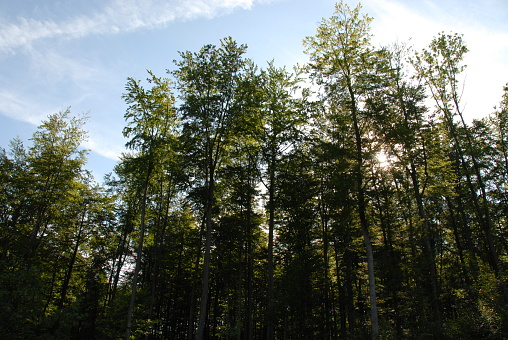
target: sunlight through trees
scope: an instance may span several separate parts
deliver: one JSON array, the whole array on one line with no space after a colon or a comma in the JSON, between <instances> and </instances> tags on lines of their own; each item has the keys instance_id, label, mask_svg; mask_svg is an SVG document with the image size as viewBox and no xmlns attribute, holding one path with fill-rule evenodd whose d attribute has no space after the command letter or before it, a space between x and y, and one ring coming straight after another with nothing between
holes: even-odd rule
<instances>
[{"instance_id":1,"label":"sunlight through trees","mask_svg":"<svg viewBox=\"0 0 508 340\"><path fill-rule=\"evenodd\" d=\"M126 151L101 185L86 170L86 151L80 147L86 137L86 116L72 116L69 109L49 116L36 130L27 148L19 138L0 151L0 335L10 339L497 339L508 338L508 85L496 109L469 123L463 119L460 74L465 68L461 61L468 50L460 34L438 33L421 52L400 44L379 48L371 44L370 16L339 1L332 16L319 23L315 35L304 39L308 62L293 69L276 67L273 61L262 68L246 57L248 48L229 37L195 51L182 52L165 79L149 71L145 83L128 77L124 90Z\"/></svg>"}]
</instances>

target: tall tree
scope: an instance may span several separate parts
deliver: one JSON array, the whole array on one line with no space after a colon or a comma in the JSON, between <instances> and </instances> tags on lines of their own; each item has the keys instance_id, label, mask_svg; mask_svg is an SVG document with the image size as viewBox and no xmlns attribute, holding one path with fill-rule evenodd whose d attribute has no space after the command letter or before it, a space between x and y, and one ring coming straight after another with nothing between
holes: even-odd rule
<instances>
[{"instance_id":1,"label":"tall tree","mask_svg":"<svg viewBox=\"0 0 508 340\"><path fill-rule=\"evenodd\" d=\"M438 161L436 157L429 160L434 153L428 145L432 145L430 132L438 130L430 129L427 122L427 110L423 103L425 98L424 85L420 82L411 82L407 74L407 67L403 62L409 51L405 46L395 45L391 51L390 64L392 75L390 85L368 100L367 107L376 122L375 129L385 153L392 156L392 161L408 175L412 186L412 196L416 204L416 212L419 218L417 223L422 226L422 232L424 247L424 254L423 267L425 271L425 286L428 287L430 299L433 310L430 314L436 321L436 327L432 328L438 333L440 316L438 296L438 281L436 269L433 238L425 201L427 183L434 170L430 163ZM444 167L451 165L442 160Z\"/></svg>"},{"instance_id":2,"label":"tall tree","mask_svg":"<svg viewBox=\"0 0 508 340\"><path fill-rule=\"evenodd\" d=\"M285 172L279 165L283 156L291 149L297 147L296 144L301 137L300 129L306 120L305 104L306 94L297 99L300 79L297 74L291 74L284 68L276 68L272 60L268 65L267 69L263 71L261 75L260 91L262 128L259 132L259 139L261 147L261 160L266 168L262 181L268 193L267 207L268 211L268 255L267 259L268 291L266 315L267 339L273 339L274 333L274 253L274 236L276 220L277 190L281 185L279 177L281 172Z\"/></svg>"},{"instance_id":3,"label":"tall tree","mask_svg":"<svg viewBox=\"0 0 508 340\"><path fill-rule=\"evenodd\" d=\"M500 275L499 257L493 237L493 227L489 203L481 167L478 161L478 156L475 150L475 143L464 117L461 102L460 74L465 70L466 66L461 64L468 49L460 34L440 34L432 40L427 49L423 49L421 53L416 54L413 64L418 73L426 82L436 105L437 110L441 114L442 120L452 141L468 187L480 227L484 235L485 240L486 258L496 275ZM455 119L459 119L460 129ZM472 170L469 165L470 161L472 165Z\"/></svg>"},{"instance_id":4,"label":"tall tree","mask_svg":"<svg viewBox=\"0 0 508 340\"><path fill-rule=\"evenodd\" d=\"M490 116L489 121L492 131L492 142L494 149L494 155L492 158L491 180L494 185L490 187L491 195L497 204L493 205L497 207L496 212L498 223L501 227L507 223L508 209L508 186L505 184L508 183L508 83L503 89L504 91L501 102L494 113ZM507 244L504 242L504 248L507 249Z\"/></svg>"},{"instance_id":5,"label":"tall tree","mask_svg":"<svg viewBox=\"0 0 508 340\"><path fill-rule=\"evenodd\" d=\"M207 320L213 221L213 210L216 197L216 182L220 177L220 173L229 156L228 153L232 143L238 142L238 134L240 123L243 119L242 114L245 110L241 84L243 76L247 71L248 62L244 59L243 55L247 49L247 45L239 45L229 37L221 40L221 46L206 45L198 52L180 52L181 60L175 62L178 69L171 73L175 76L182 103L179 109L183 119L182 136L187 153L186 162L193 173L189 176L198 184L203 193L202 200L204 228L204 256L199 320L197 334L197 339L203 339Z\"/></svg>"},{"instance_id":6,"label":"tall tree","mask_svg":"<svg viewBox=\"0 0 508 340\"><path fill-rule=\"evenodd\" d=\"M306 38L304 42L307 47L306 53L310 56L309 69L313 78L323 87L326 100L335 105L333 114L340 114L346 111L351 120L353 135L355 141L354 162L354 170L356 185L356 197L357 209L367 255L371 317L372 338L376 339L379 334L378 312L377 307L374 265L374 258L367 214L367 200L365 192L365 161L368 156L366 152L369 134L368 117L362 111L365 102L371 93L384 86L383 81L385 71L386 53L382 50L374 50L370 43L370 23L372 19L368 16L360 14L361 6L352 9L343 2L338 2L334 14L330 19L324 19L318 27L316 36Z\"/></svg>"},{"instance_id":7,"label":"tall tree","mask_svg":"<svg viewBox=\"0 0 508 340\"><path fill-rule=\"evenodd\" d=\"M124 155L122 161L125 165L124 169L133 174L131 185L135 186L139 195L140 213L140 226L138 243L136 253L136 261L132 284L132 291L127 316L126 339L130 339L133 314L139 274L143 252L143 247L146 225L146 209L151 179L155 171L161 171L162 162L171 151L174 142L176 111L174 105L175 99L172 93L169 79L156 77L152 72L148 71L150 77L146 79L152 88L146 89L139 82L129 77L125 88L127 92L122 96L129 106L125 114L127 125L123 131L123 136L131 139L126 143L126 147L137 152L131 155Z\"/></svg>"},{"instance_id":8,"label":"tall tree","mask_svg":"<svg viewBox=\"0 0 508 340\"><path fill-rule=\"evenodd\" d=\"M11 144L12 159L2 153L2 229L2 271L0 277L2 284L2 311L17 310L16 314L2 316L2 333L13 338L35 337L36 332L51 334L70 334L71 324L68 319L80 311L83 277L76 267L86 267L97 257L95 241L108 233L104 230L98 231L102 226L106 227L113 219L110 208L100 204L95 205L92 201L101 201L104 197L98 190L94 190L91 177L84 169L86 151L79 147L87 133L82 129L86 117L71 117L69 110L48 116L33 135L33 145L26 151L19 139ZM99 263L96 268L99 274L103 268ZM94 237L86 238L93 233Z\"/></svg>"},{"instance_id":9,"label":"tall tree","mask_svg":"<svg viewBox=\"0 0 508 340\"><path fill-rule=\"evenodd\" d=\"M33 189L34 194L33 199L33 225L28 242L27 255L33 256L41 242L56 207L56 203L65 196L65 191L69 188L69 184L78 176L86 160L85 156L87 151L78 149L86 137L86 132L82 128L87 117L70 117L70 109L65 111L51 115L47 119L34 134L32 138L33 144L28 153L28 161L34 176Z\"/></svg>"}]
</instances>

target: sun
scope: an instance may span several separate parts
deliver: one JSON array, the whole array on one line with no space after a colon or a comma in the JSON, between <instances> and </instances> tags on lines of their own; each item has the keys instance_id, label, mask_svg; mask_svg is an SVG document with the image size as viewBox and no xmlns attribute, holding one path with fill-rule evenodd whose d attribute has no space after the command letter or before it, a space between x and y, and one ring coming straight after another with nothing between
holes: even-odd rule
<instances>
[{"instance_id":1,"label":"sun","mask_svg":"<svg viewBox=\"0 0 508 340\"><path fill-rule=\"evenodd\" d=\"M381 150L376 154L375 158L377 162L377 163L380 167L384 168L388 167L391 163L391 154L383 150Z\"/></svg>"}]
</instances>

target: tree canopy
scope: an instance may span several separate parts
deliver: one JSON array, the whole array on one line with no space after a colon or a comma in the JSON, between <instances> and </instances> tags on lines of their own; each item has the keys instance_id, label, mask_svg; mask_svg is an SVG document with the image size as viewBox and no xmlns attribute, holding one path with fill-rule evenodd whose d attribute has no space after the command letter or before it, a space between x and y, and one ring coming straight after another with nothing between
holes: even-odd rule
<instances>
[{"instance_id":1,"label":"tree canopy","mask_svg":"<svg viewBox=\"0 0 508 340\"><path fill-rule=\"evenodd\" d=\"M19 138L0 150L0 333L8 339L409 339L499 339L508 338L508 84L496 109L468 122L464 117L461 79L467 47L461 34L438 32L426 48L418 52L403 44L376 48L371 41L370 18L359 5L353 8L339 1L333 14L318 24L315 35L303 39L308 62L293 68L275 66L274 60L258 67L248 56L248 47L228 37L195 51L181 52L164 78L149 71L145 82L128 77L124 90L126 148L115 167L100 185L86 169L87 151L80 146L86 139L86 115L72 115L70 109L48 116L35 131L27 147Z\"/></svg>"}]
</instances>

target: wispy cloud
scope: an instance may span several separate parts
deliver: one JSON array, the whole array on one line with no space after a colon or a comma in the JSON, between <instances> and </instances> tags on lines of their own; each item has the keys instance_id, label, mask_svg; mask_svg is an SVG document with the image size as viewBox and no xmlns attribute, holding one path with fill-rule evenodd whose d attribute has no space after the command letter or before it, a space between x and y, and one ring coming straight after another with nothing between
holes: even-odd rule
<instances>
[{"instance_id":1,"label":"wispy cloud","mask_svg":"<svg viewBox=\"0 0 508 340\"><path fill-rule=\"evenodd\" d=\"M0 112L4 115L10 118L17 120L23 121L34 125L38 125L51 111L45 110L41 110L40 105L36 105L33 103L21 97L18 93L4 89L0 88L0 100L3 104Z\"/></svg>"},{"instance_id":2,"label":"wispy cloud","mask_svg":"<svg viewBox=\"0 0 508 340\"><path fill-rule=\"evenodd\" d=\"M369 3L374 11L373 31L375 32L374 39L374 43L385 44L390 44L396 41L403 42L408 42L411 38L411 43L420 48L424 46L429 42L433 35L443 29L439 22L433 20L419 13L407 6L401 1L389 0L371 0Z\"/></svg>"},{"instance_id":3,"label":"wispy cloud","mask_svg":"<svg viewBox=\"0 0 508 340\"><path fill-rule=\"evenodd\" d=\"M60 21L46 20L38 20L31 18L18 18L17 22L6 23L0 24L0 53L13 53L17 49L23 47L29 47L35 42L51 38L74 39L96 34L113 34L151 28L163 27L177 20L189 20L204 17L208 18L227 13L237 8L244 9L250 9L256 0L176 0L168 1L148 0L144 1L126 0L114 0L101 10L89 15L77 15L67 20Z\"/></svg>"},{"instance_id":4,"label":"wispy cloud","mask_svg":"<svg viewBox=\"0 0 508 340\"><path fill-rule=\"evenodd\" d=\"M22 97L17 93L5 90L0 88L0 101L4 104L0 112L9 118L25 122L37 126L51 114L64 110L66 108L42 107L40 103L35 103ZM92 132L82 146L95 152L102 156L112 160L117 160L123 149L123 144L115 140L111 133L107 134L96 133ZM85 128L87 131L89 122Z\"/></svg>"},{"instance_id":5,"label":"wispy cloud","mask_svg":"<svg viewBox=\"0 0 508 340\"><path fill-rule=\"evenodd\" d=\"M153 0L112 0L103 2L102 7L88 7L88 12L67 12L58 19L46 17L26 16L8 20L0 20L0 56L23 58L22 65L27 68L17 70L15 78L10 79L4 75L0 76L0 114L21 121L37 125L49 115L72 105L72 110L77 112L90 109L88 99L93 97L96 102L100 102L101 91L108 92L108 87L116 86L117 77L102 62L73 55L71 50L65 51L58 47L54 42L84 38L90 36L123 34L139 30L164 28L176 21L187 21L202 18L211 18L229 13L238 9L250 9L255 2L266 3L272 0L169 0L165 1ZM102 108L93 110L95 115L102 114L102 117L96 117L98 127L89 122L93 127L88 140L83 146L107 158L116 160L123 149L120 136L112 134L110 130L120 129L114 115Z\"/></svg>"},{"instance_id":6,"label":"wispy cloud","mask_svg":"<svg viewBox=\"0 0 508 340\"><path fill-rule=\"evenodd\" d=\"M108 69L98 63L91 63L59 53L48 47L29 50L27 62L23 63L24 69L17 70L13 79L0 75L0 101L2 105L0 109L0 114L17 120L36 125L49 114L51 114L70 106L78 105L84 101L106 85L104 79L112 78ZM19 57L26 59L26 55Z\"/></svg>"},{"instance_id":7,"label":"wispy cloud","mask_svg":"<svg viewBox=\"0 0 508 340\"><path fill-rule=\"evenodd\" d=\"M84 142L82 146L87 149L89 149L106 158L116 161L120 158L121 153L125 151L122 144L112 144L102 143L98 137L90 136L87 141Z\"/></svg>"},{"instance_id":8,"label":"wispy cloud","mask_svg":"<svg viewBox=\"0 0 508 340\"><path fill-rule=\"evenodd\" d=\"M494 105L498 104L501 98L503 85L507 82L508 66L506 62L508 50L508 32L504 26L487 25L483 22L477 21L469 10L466 16L464 13L446 12L433 1L428 0L420 3L420 7L410 7L402 0L372 0L368 3L374 11L373 31L375 32L374 42L383 45L389 44L395 41L408 42L418 51L426 47L439 32L463 34L464 40L470 51L466 54L464 63L468 66L461 77L465 87L463 98L464 113L468 119L477 118L490 114Z\"/></svg>"}]
</instances>

